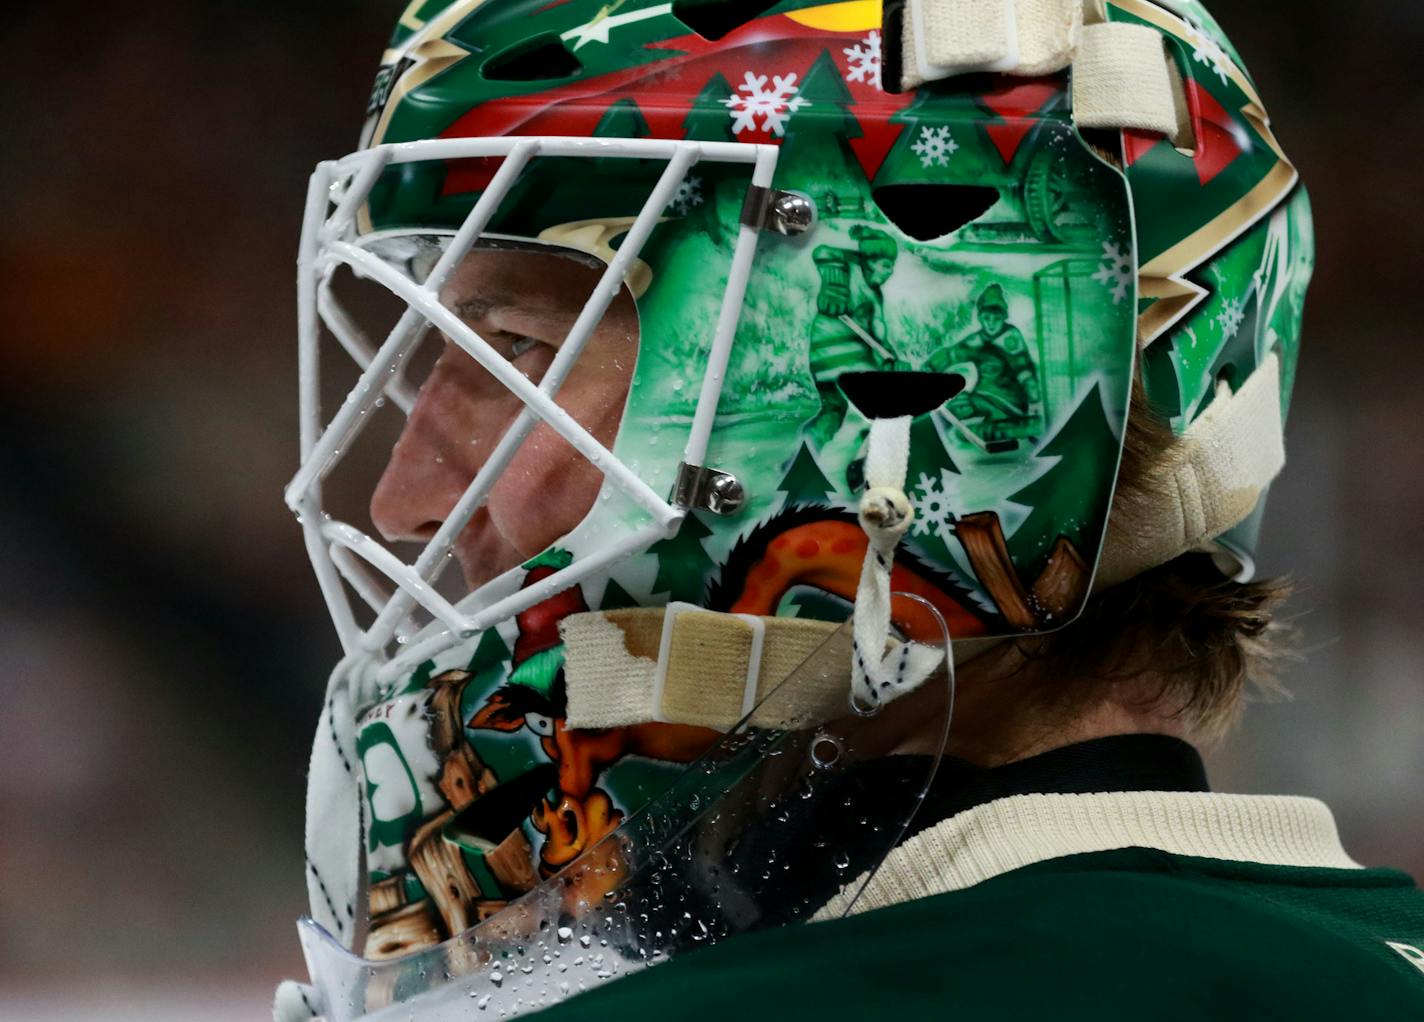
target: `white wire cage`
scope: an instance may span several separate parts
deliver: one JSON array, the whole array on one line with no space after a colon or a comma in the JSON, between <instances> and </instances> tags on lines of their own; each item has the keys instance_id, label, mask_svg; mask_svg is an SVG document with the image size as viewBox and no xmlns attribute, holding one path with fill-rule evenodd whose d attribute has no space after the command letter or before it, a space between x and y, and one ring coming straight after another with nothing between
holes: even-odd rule
<instances>
[{"instance_id":1,"label":"white wire cage","mask_svg":"<svg viewBox=\"0 0 1424 1022\"><path fill-rule=\"evenodd\" d=\"M376 674L384 682L463 640L601 572L676 532L687 510L655 489L556 402L560 390L679 187L698 163L740 164L749 167L748 189L769 189L779 153L775 146L674 140L509 137L431 140L378 147L319 165L310 180L298 264L298 305L301 463L284 496L302 524L307 549L346 656L381 662ZM535 157L608 158L663 162L665 166L540 381L534 384L440 299L441 289L474 245L493 236L487 229L507 195ZM412 352L432 326L474 360L522 403L519 411L452 509L412 561L404 561L364 530L330 515L323 503L323 484L385 400L409 415L417 394L405 371ZM540 422L551 428L641 512L641 523L524 589L507 573L452 602L437 586L457 540L532 431ZM372 249L361 229L361 213L382 172L400 163L498 159L490 181L423 279ZM760 232L755 224L742 223L732 248L727 280L681 459L685 465L703 465ZM405 305L394 326L378 345L363 333L331 289L332 275L342 267L376 284ZM361 375L329 422L322 424L319 352L323 329L356 362ZM358 621L358 600L375 618L364 628ZM431 619L424 627L416 623L417 608Z\"/></svg>"}]
</instances>

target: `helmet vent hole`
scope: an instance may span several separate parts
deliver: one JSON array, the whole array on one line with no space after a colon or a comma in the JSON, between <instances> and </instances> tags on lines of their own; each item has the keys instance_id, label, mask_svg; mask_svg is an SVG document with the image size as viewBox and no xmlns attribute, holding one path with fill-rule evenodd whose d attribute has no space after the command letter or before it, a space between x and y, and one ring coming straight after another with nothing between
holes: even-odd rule
<instances>
[{"instance_id":1,"label":"helmet vent hole","mask_svg":"<svg viewBox=\"0 0 1424 1022\"><path fill-rule=\"evenodd\" d=\"M917 240L928 241L944 237L981 217L1000 200L1000 192L994 187L969 185L914 183L881 186L872 190L873 201L890 221L906 235Z\"/></svg>"},{"instance_id":2,"label":"helmet vent hole","mask_svg":"<svg viewBox=\"0 0 1424 1022\"><path fill-rule=\"evenodd\" d=\"M898 94L902 92L903 74L902 57L903 47L897 45L883 46L882 63L882 87L887 93ZM904 27L905 0L885 0L882 6L883 35L885 39L898 40L903 39Z\"/></svg>"},{"instance_id":3,"label":"helmet vent hole","mask_svg":"<svg viewBox=\"0 0 1424 1022\"><path fill-rule=\"evenodd\" d=\"M775 6L777 0L673 0L672 9L674 16L703 38L712 41L719 40L744 25L756 19Z\"/></svg>"},{"instance_id":4,"label":"helmet vent hole","mask_svg":"<svg viewBox=\"0 0 1424 1022\"><path fill-rule=\"evenodd\" d=\"M493 55L484 62L480 72L487 81L545 81L571 77L582 71L582 63L564 45L558 36L551 33L545 33L528 40L524 40Z\"/></svg>"},{"instance_id":5,"label":"helmet vent hole","mask_svg":"<svg viewBox=\"0 0 1424 1022\"><path fill-rule=\"evenodd\" d=\"M886 371L843 374L837 381L848 402L869 419L890 418L928 414L959 394L966 386L965 377L953 372Z\"/></svg>"}]
</instances>

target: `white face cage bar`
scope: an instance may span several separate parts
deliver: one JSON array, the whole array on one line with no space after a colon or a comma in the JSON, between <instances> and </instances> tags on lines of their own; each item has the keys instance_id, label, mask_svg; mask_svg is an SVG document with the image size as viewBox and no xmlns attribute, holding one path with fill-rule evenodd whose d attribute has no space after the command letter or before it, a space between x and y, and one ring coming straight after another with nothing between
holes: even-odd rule
<instances>
[{"instance_id":1,"label":"white face cage bar","mask_svg":"<svg viewBox=\"0 0 1424 1022\"><path fill-rule=\"evenodd\" d=\"M383 683L448 648L676 533L687 510L657 493L554 401L559 389L623 283L624 277L693 164L703 161L752 165L749 196L768 194L779 151L771 145L639 139L599 139L544 136L429 140L381 146L320 164L310 179L298 260L298 309L301 466L285 490L285 501L301 521L306 547L347 658L381 662L375 679ZM536 156L620 158L667 161L662 173L539 384L535 385L438 299L443 284L478 240L525 166ZM416 397L402 370L428 326L434 326L522 401L522 408L437 531L412 563L406 564L360 529L328 517L322 506L322 483L362 430L383 396L408 414ZM450 563L453 544L539 421L553 429L649 517L646 523L604 548L515 593L495 578L453 605L435 589L437 580ZM405 162L503 158L489 183L422 284L361 245L357 216L384 169ZM735 242L726 286L683 455L685 466L703 466L756 247L760 225L743 222ZM403 300L406 308L379 348L366 339L330 293L331 276L343 264ZM318 350L322 324L362 368L360 377L324 430L321 425ZM409 638L411 612L419 604L439 626L390 657L390 643ZM349 591L370 605L376 619L363 631L357 623Z\"/></svg>"}]
</instances>

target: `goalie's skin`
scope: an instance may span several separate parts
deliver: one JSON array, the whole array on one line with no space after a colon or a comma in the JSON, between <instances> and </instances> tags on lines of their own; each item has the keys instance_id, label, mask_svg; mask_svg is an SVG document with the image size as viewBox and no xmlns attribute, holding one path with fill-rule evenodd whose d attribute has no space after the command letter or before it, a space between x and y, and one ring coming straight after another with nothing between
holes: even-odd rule
<instances>
[{"instance_id":1,"label":"goalie's skin","mask_svg":"<svg viewBox=\"0 0 1424 1022\"><path fill-rule=\"evenodd\" d=\"M371 519L386 539L427 541L445 520L523 406L464 350L449 342L425 383L371 500ZM588 262L549 253L499 251L468 257L447 285L441 298L535 384L539 382L577 317L599 273ZM601 473L547 425L538 425L494 488L489 500L459 536L454 552L471 589L531 558L576 526L589 511L602 481ZM606 446L616 435L637 352L638 320L632 298L624 290L600 322L580 359L580 370L560 392L560 404Z\"/></svg>"}]
</instances>

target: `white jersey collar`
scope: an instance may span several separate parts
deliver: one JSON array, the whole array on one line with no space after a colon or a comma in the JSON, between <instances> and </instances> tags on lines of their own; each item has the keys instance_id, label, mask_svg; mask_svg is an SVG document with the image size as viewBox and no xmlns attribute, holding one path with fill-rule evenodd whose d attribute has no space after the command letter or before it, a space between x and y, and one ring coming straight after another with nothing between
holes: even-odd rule
<instances>
[{"instance_id":1,"label":"white jersey collar","mask_svg":"<svg viewBox=\"0 0 1424 1022\"><path fill-rule=\"evenodd\" d=\"M855 913L970 887L1021 867L1073 854L1136 847L1155 849L1174 854L1269 865L1361 869L1342 847L1331 810L1316 798L1188 792L1111 792L1091 794L1027 794L1002 798L959 813L912 837L889 855L856 902ZM836 897L816 917L824 919L842 915L845 895Z\"/></svg>"}]
</instances>

